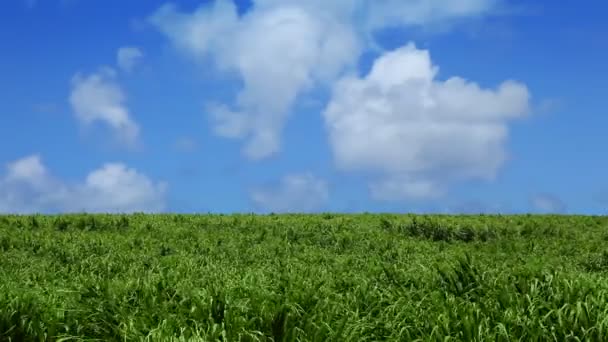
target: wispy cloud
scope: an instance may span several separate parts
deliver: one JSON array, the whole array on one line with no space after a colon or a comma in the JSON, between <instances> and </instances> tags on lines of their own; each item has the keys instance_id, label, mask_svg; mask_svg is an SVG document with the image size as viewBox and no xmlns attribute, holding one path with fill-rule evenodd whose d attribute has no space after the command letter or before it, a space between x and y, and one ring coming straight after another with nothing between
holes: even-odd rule
<instances>
[{"instance_id":1,"label":"wispy cloud","mask_svg":"<svg viewBox=\"0 0 608 342\"><path fill-rule=\"evenodd\" d=\"M308 212L316 210L322 207L329 199L329 192L327 182L314 176L308 172L301 174L293 174L283 177L278 184L270 186L253 189L250 193L251 200L257 208L274 212Z\"/></svg>"},{"instance_id":2,"label":"wispy cloud","mask_svg":"<svg viewBox=\"0 0 608 342\"><path fill-rule=\"evenodd\" d=\"M540 193L532 196L531 195L530 202L531 205L534 210L546 213L566 213L566 205L560 198L555 195L547 193Z\"/></svg>"},{"instance_id":3,"label":"wispy cloud","mask_svg":"<svg viewBox=\"0 0 608 342\"><path fill-rule=\"evenodd\" d=\"M189 137L180 137L174 142L173 147L176 151L183 152L193 152L197 150L198 150L199 146L198 142L193 138Z\"/></svg>"},{"instance_id":4,"label":"wispy cloud","mask_svg":"<svg viewBox=\"0 0 608 342\"><path fill-rule=\"evenodd\" d=\"M131 72L144 56L143 52L139 48L135 47L127 46L129 47L122 47L118 49L117 54L117 64L119 68L126 72Z\"/></svg>"}]
</instances>

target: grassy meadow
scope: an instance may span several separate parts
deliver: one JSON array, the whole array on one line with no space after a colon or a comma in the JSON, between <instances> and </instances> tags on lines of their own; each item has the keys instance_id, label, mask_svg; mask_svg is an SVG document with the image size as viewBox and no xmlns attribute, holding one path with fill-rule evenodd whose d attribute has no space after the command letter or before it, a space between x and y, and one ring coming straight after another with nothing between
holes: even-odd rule
<instances>
[{"instance_id":1,"label":"grassy meadow","mask_svg":"<svg viewBox=\"0 0 608 342\"><path fill-rule=\"evenodd\" d=\"M81 215L51 216L0 216L0 341L608 341L608 217L574 216L474 216L357 214L281 215Z\"/></svg>"}]
</instances>

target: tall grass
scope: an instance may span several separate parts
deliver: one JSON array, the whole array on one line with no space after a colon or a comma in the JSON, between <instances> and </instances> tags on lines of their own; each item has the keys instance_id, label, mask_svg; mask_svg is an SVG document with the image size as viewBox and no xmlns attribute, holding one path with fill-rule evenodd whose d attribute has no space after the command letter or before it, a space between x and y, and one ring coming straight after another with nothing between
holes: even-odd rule
<instances>
[{"instance_id":1,"label":"tall grass","mask_svg":"<svg viewBox=\"0 0 608 342\"><path fill-rule=\"evenodd\" d=\"M0 341L448 341L608 341L608 217L547 216L489 216L341 215L328 213L320 215L124 215L0 216Z\"/></svg>"}]
</instances>

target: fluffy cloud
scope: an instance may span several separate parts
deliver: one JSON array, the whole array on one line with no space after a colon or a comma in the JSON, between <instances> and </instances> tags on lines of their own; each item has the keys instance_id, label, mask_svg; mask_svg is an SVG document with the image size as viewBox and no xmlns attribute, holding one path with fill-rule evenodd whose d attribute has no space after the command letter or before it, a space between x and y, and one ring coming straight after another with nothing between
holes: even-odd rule
<instances>
[{"instance_id":1,"label":"fluffy cloud","mask_svg":"<svg viewBox=\"0 0 608 342\"><path fill-rule=\"evenodd\" d=\"M143 53L139 48L135 47L120 47L117 52L117 63L119 67L123 70L130 73L133 69L139 62L143 57Z\"/></svg>"},{"instance_id":2,"label":"fluffy cloud","mask_svg":"<svg viewBox=\"0 0 608 342\"><path fill-rule=\"evenodd\" d=\"M347 75L356 73L356 65L362 53L373 47L372 33L388 27L421 26L449 23L455 20L488 15L501 4L501 0L428 1L372 0L299 1L295 0L254 0L252 9L240 16L232 0L215 0L191 12L180 11L175 5L163 5L148 20L170 40L175 47L198 62L242 78L242 88L232 104L208 103L206 108L216 134L224 137L247 140L242 152L251 159L263 159L280 151L282 131L296 101L309 92L323 86L333 89L333 96L324 113L337 166L344 170L372 172L378 178L369 185L373 198L386 200L435 198L441 196L452 182L476 179L492 180L507 158L508 121L523 116L529 109L529 96L525 85L507 80L495 89L483 89L475 83L456 77L443 81L436 80L437 68L432 65L428 52L417 49L412 45L382 55L365 78Z\"/></svg>"},{"instance_id":3,"label":"fluffy cloud","mask_svg":"<svg viewBox=\"0 0 608 342\"><path fill-rule=\"evenodd\" d=\"M155 183L144 175L119 163L109 163L90 173L83 182L75 184L68 184L52 177L38 155L32 155L7 164L5 176L0 177L0 212L11 213L54 212L75 212L79 211L94 212L130 212L141 211L152 212L164 210L165 206L166 183Z\"/></svg>"},{"instance_id":4,"label":"fluffy cloud","mask_svg":"<svg viewBox=\"0 0 608 342\"><path fill-rule=\"evenodd\" d=\"M328 201L329 197L329 192L327 184L324 180L319 179L310 174L307 173L303 174L295 174L286 176L281 179L280 183L273 187L261 188L251 191L251 199L257 207L274 212L310 212L318 209Z\"/></svg>"},{"instance_id":5,"label":"fluffy cloud","mask_svg":"<svg viewBox=\"0 0 608 342\"><path fill-rule=\"evenodd\" d=\"M48 176L46 168L42 164L39 155L33 155L7 164L7 173L5 179L6 182L14 183L21 182L28 183L36 187L43 187L41 186L47 182Z\"/></svg>"},{"instance_id":6,"label":"fluffy cloud","mask_svg":"<svg viewBox=\"0 0 608 342\"><path fill-rule=\"evenodd\" d=\"M149 20L174 43L176 47L202 63L207 63L210 59L221 70L237 73L242 78L243 86L233 105L211 104L207 107L217 135L247 141L243 151L249 159L260 159L273 155L280 150L282 130L295 102L302 94L316 86L330 84L345 70L353 68L362 52L370 42L367 38L371 32L386 26L422 25L439 21L485 14L492 9L496 0L468 0L455 2L450 0L416 1L337 0L333 1L255 0L253 9L239 17L235 4L229 0L217 0L200 7L192 13L182 13L174 5L164 5Z\"/></svg>"},{"instance_id":7,"label":"fluffy cloud","mask_svg":"<svg viewBox=\"0 0 608 342\"><path fill-rule=\"evenodd\" d=\"M417 49L412 43L401 48L384 54L376 60L369 74L363 78L348 76L341 79L335 85L332 98L323 114L337 166L343 170L372 172L378 176L378 181L369 186L374 198L391 200L410 198L420 199L440 196L451 182L474 179L492 180L507 158L505 145L508 135L508 121L526 115L529 109L529 96L527 88L522 84L512 81L505 81L495 89L482 89L476 84L455 76L444 81L435 79L438 68L433 66L428 51Z\"/></svg>"},{"instance_id":8,"label":"fluffy cloud","mask_svg":"<svg viewBox=\"0 0 608 342\"><path fill-rule=\"evenodd\" d=\"M329 17L317 14L297 6L264 6L239 19L233 2L217 0L214 4L202 7L192 14L179 13L174 6L167 5L158 10L150 20L174 42L177 47L204 61L209 57L221 70L238 73L242 77L243 86L233 106L209 104L208 110L218 135L231 138L248 139L243 153L252 160L270 156L280 150L281 132L292 106L300 94L319 82L334 78L345 66L355 62L359 51L355 37L350 28Z\"/></svg>"},{"instance_id":9,"label":"fluffy cloud","mask_svg":"<svg viewBox=\"0 0 608 342\"><path fill-rule=\"evenodd\" d=\"M137 142L139 134L139 126L132 119L128 109L125 104L126 100L125 94L115 79L116 75L113 69L105 68L96 73L85 75L78 74L72 78L72 88L69 100L77 119L85 126L98 122L108 125L116 134L120 142L130 146L135 146Z\"/></svg>"},{"instance_id":10,"label":"fluffy cloud","mask_svg":"<svg viewBox=\"0 0 608 342\"><path fill-rule=\"evenodd\" d=\"M564 213L566 210L566 206L564 202L558 197L554 195L546 193L543 193L534 195L530 198L530 202L534 210L549 213Z\"/></svg>"}]
</instances>

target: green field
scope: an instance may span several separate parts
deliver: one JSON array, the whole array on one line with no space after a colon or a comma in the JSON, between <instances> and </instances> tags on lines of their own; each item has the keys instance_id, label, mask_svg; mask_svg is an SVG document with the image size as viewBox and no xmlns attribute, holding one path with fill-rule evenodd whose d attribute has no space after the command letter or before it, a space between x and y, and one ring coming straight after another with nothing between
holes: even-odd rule
<instances>
[{"instance_id":1,"label":"green field","mask_svg":"<svg viewBox=\"0 0 608 342\"><path fill-rule=\"evenodd\" d=\"M0 216L0 341L362 341L608 341L608 217L572 216L482 216L340 215L135 215Z\"/></svg>"}]
</instances>

